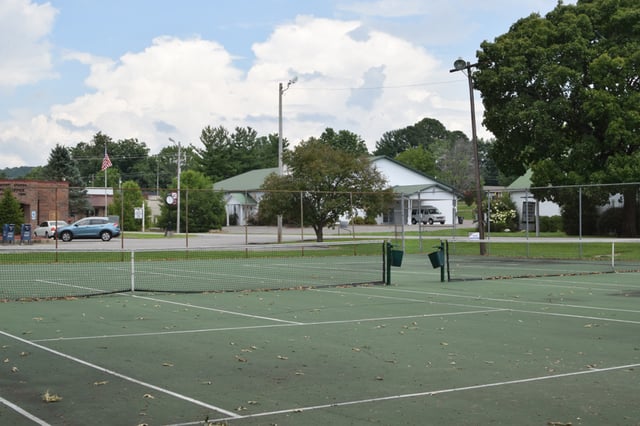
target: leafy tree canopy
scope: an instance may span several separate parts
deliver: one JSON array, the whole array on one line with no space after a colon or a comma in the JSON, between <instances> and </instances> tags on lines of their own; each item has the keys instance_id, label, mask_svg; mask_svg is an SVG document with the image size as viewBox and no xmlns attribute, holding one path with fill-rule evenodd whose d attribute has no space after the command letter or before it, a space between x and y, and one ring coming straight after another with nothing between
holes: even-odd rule
<instances>
[{"instance_id":1,"label":"leafy tree canopy","mask_svg":"<svg viewBox=\"0 0 640 426\"><path fill-rule=\"evenodd\" d=\"M15 226L14 230L17 235L20 231L20 227L24 220L24 213L19 202L12 192L9 188L5 188L3 194L2 198L0 198L0 227L6 224L14 224Z\"/></svg>"},{"instance_id":2,"label":"leafy tree canopy","mask_svg":"<svg viewBox=\"0 0 640 426\"><path fill-rule=\"evenodd\" d=\"M284 160L289 174L282 176L273 174L267 178L263 187L267 192L261 201L259 211L263 218L267 218L282 214L286 220L313 226L317 241L323 241L323 229L336 223L342 215L353 215L356 209L364 210L369 216L374 216L387 208L392 198L392 192L387 186L386 179L371 164L367 155L354 155L351 145L345 150L326 140L311 138L302 142L292 151L286 153Z\"/></svg>"},{"instance_id":3,"label":"leafy tree canopy","mask_svg":"<svg viewBox=\"0 0 640 426\"><path fill-rule=\"evenodd\" d=\"M250 127L242 128L238 126L232 134L222 126L213 128L207 125L201 132L200 141L203 146L194 148L196 158L195 159L197 170L212 178L215 182L255 169L275 167L278 165L278 135L273 135L259 137L256 131ZM283 140L283 151L288 144Z\"/></svg>"},{"instance_id":4,"label":"leafy tree canopy","mask_svg":"<svg viewBox=\"0 0 640 426\"><path fill-rule=\"evenodd\" d=\"M198 232L206 232L213 229L220 229L225 223L225 205L222 193L213 191L211 180L202 173L194 170L188 170L181 173L181 185L180 200L181 208L180 227L181 231ZM158 222L160 226L173 230L177 221L177 206L168 206L165 202L161 206L161 215ZM177 188L177 178L173 179L171 186Z\"/></svg>"},{"instance_id":5,"label":"leafy tree canopy","mask_svg":"<svg viewBox=\"0 0 640 426\"><path fill-rule=\"evenodd\" d=\"M530 167L533 171L532 186L633 182L640 181L640 52L640 3L636 0L578 0L575 5L560 4L544 17L534 14L515 23L507 33L490 42L482 43L478 56L478 71L474 76L476 87L481 91L485 110L484 124L497 138L492 152L501 170L510 174L521 174ZM619 188L611 187L609 193L624 192L626 235L636 235L636 187ZM539 194L563 205L569 203L561 191L545 191ZM606 199L606 191L591 194L600 202Z\"/></svg>"}]
</instances>

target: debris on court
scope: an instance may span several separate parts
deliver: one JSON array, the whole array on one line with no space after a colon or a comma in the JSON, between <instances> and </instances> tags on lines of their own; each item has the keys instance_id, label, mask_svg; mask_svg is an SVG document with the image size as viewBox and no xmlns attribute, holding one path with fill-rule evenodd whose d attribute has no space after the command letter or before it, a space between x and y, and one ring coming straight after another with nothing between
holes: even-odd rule
<instances>
[{"instance_id":1,"label":"debris on court","mask_svg":"<svg viewBox=\"0 0 640 426\"><path fill-rule=\"evenodd\" d=\"M48 389L42 396L42 400L47 403L52 403L61 401L64 398L56 394L50 394Z\"/></svg>"}]
</instances>

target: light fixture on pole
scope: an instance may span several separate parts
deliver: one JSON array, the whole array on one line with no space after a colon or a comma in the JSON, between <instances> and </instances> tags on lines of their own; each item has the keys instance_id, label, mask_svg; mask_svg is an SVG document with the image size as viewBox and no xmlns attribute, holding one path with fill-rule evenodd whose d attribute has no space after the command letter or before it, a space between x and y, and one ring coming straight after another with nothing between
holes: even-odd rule
<instances>
[{"instance_id":1,"label":"light fixture on pole","mask_svg":"<svg viewBox=\"0 0 640 426\"><path fill-rule=\"evenodd\" d=\"M181 203L180 199L181 199L180 193L181 185L181 145L180 141L176 142L172 138L168 138L170 142L176 144L178 149L177 160L177 214L176 233L180 233L180 223Z\"/></svg>"},{"instance_id":2,"label":"light fixture on pole","mask_svg":"<svg viewBox=\"0 0 640 426\"><path fill-rule=\"evenodd\" d=\"M278 130L278 173L281 177L284 173L283 156L283 124L282 101L284 92L289 89L289 87L297 82L297 77L295 77L288 81L285 88L283 83L279 83L279 105L278 103L279 110L278 121L279 125ZM278 228L277 237L277 241L278 243L282 242L282 216L280 213L277 217L277 224Z\"/></svg>"},{"instance_id":3,"label":"light fixture on pole","mask_svg":"<svg viewBox=\"0 0 640 426\"><path fill-rule=\"evenodd\" d=\"M486 255L486 249L484 239L484 221L482 205L482 187L480 175L480 163L476 127L475 106L473 89L473 83L471 69L478 66L477 62L473 64L460 58L454 62L454 69L451 69L450 72L465 71L468 79L470 103L473 148L476 194L476 202L478 219L478 223L480 243L480 255Z\"/></svg>"}]
</instances>

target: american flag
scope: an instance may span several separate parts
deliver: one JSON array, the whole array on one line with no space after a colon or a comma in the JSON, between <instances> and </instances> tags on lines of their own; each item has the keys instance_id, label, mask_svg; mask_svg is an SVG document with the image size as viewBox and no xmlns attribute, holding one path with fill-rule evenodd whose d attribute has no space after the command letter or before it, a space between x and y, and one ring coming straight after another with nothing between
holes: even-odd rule
<instances>
[{"instance_id":1,"label":"american flag","mask_svg":"<svg viewBox=\"0 0 640 426\"><path fill-rule=\"evenodd\" d=\"M101 171L105 171L108 168L112 166L112 163L109 158L108 154L105 153L105 154L104 158L102 162Z\"/></svg>"}]
</instances>

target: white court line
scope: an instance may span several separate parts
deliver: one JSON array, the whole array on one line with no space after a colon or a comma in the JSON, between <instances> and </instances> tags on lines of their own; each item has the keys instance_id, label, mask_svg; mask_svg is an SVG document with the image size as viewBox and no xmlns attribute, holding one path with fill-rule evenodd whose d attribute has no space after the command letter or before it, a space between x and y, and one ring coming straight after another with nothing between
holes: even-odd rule
<instances>
[{"instance_id":1,"label":"white court line","mask_svg":"<svg viewBox=\"0 0 640 426\"><path fill-rule=\"evenodd\" d=\"M31 341L33 342L69 341L76 340L88 340L114 338L139 337L173 335L180 334L203 333L225 331L233 331L252 330L268 328L287 327L314 326L342 324L369 322L375 322L390 321L404 319L414 319L434 317L443 317L507 311L512 310L506 309L485 309L479 310L444 313L422 314L399 316L380 317L343 320L320 321L305 323L277 324L250 326L216 328L189 330L182 330L125 334L86 336L66 337L60 337L44 339L35 339Z\"/></svg>"},{"instance_id":2,"label":"white court line","mask_svg":"<svg viewBox=\"0 0 640 426\"><path fill-rule=\"evenodd\" d=\"M8 333L0 330L0 334L23 343L77 363L127 381L165 394L184 401L203 407L210 410L219 412L231 418L235 418L240 417L235 413L224 409L166 389L125 375L78 358L58 351Z\"/></svg>"},{"instance_id":3,"label":"white court line","mask_svg":"<svg viewBox=\"0 0 640 426\"><path fill-rule=\"evenodd\" d=\"M516 312L546 316L553 316L592 320L597 321L622 323L629 324L640 324L640 321L627 320L604 317L595 317L583 315L567 314L555 313L547 311L543 312L509 308L504 308L485 306L487 312L498 311L505 311ZM446 296L480 300L527 303L540 304L547 306L599 309L597 308L584 306L536 302L530 302L513 300L491 299L484 298L477 296L472 296L454 295L443 293L423 292L407 290L380 288L374 287L378 290L397 291L406 292L429 295ZM415 301L419 301L419 299L412 299L400 297L376 295L365 293L333 291L317 289L313 291L341 293L347 295L355 295L364 297ZM423 303L434 304L448 306L472 307L475 305L456 304L444 302L430 301L423 301ZM601 310L607 310L619 312L640 313L640 311L630 310L622 310L602 308Z\"/></svg>"},{"instance_id":4,"label":"white court line","mask_svg":"<svg viewBox=\"0 0 640 426\"><path fill-rule=\"evenodd\" d=\"M39 418L35 416L13 403L1 397L0 398L0 403L1 403L37 424L41 426L51 426L50 424Z\"/></svg>"},{"instance_id":5,"label":"white court line","mask_svg":"<svg viewBox=\"0 0 640 426\"><path fill-rule=\"evenodd\" d=\"M405 293L427 295L478 300L497 302L502 302L537 305L574 308L606 311L632 313L640 313L640 310L635 310L611 308L582 305L577 305L561 303L554 303L530 301L511 299L489 298L480 296L466 295L460 295L447 293L433 292L426 292L414 290L391 288L375 288L376 290L391 291Z\"/></svg>"},{"instance_id":6,"label":"white court line","mask_svg":"<svg viewBox=\"0 0 640 426\"><path fill-rule=\"evenodd\" d=\"M151 297L145 296L140 296L135 294L131 294L130 297L141 299L164 303L172 304L184 307L188 307L193 308L228 314L256 319L266 320L271 321L288 324L297 325L302 325L303 323L279 319L277 318L253 315L234 311L222 310L222 309L207 307L196 305L180 302L175 302L163 299L159 299Z\"/></svg>"},{"instance_id":7,"label":"white court line","mask_svg":"<svg viewBox=\"0 0 640 426\"><path fill-rule=\"evenodd\" d=\"M478 390L504 386L544 381L581 375L599 373L640 367L640 364L630 364L605 368L585 370L546 376L535 377L498 382L475 385L414 393L394 395L358 400L339 402L314 406L300 407L274 411L251 414L235 417L232 419L245 419L262 417L285 414L298 413L315 410L349 406L363 404L404 399L438 395L473 390ZM188 426L201 424L203 422L195 422L165 425L168 426ZM232 418L222 418L218 419L209 420L215 422L230 420Z\"/></svg>"}]
</instances>

